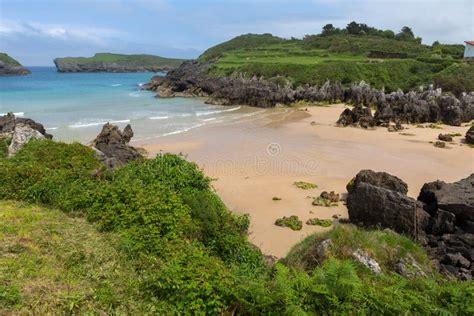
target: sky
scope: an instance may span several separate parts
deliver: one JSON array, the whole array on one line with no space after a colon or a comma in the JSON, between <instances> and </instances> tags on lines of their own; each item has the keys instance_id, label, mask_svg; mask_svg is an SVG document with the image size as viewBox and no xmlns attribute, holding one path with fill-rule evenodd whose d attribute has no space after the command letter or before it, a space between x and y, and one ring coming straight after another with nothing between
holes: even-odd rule
<instances>
[{"instance_id":1,"label":"sky","mask_svg":"<svg viewBox=\"0 0 474 316\"><path fill-rule=\"evenodd\" d=\"M242 34L251 33L269 33L286 38L293 37L300 38L307 34L317 34L325 24L330 23L338 27L344 27L352 20L382 29L399 30L406 25L412 28L416 36L422 37L425 45L437 40L443 43L462 43L466 40L474 40L474 0L334 0L118 0L0 0L0 51L5 52L27 66L44 65L53 65L52 60L57 57L76 56L92 56L95 52L134 53L153 54L168 57L195 58L207 48Z\"/></svg>"}]
</instances>

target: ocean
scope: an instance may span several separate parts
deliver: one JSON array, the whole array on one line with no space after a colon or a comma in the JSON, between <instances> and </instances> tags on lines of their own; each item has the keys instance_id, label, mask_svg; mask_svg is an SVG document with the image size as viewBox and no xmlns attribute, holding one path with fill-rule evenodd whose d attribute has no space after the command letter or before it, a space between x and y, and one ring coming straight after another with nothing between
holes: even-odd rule
<instances>
[{"instance_id":1,"label":"ocean","mask_svg":"<svg viewBox=\"0 0 474 316\"><path fill-rule=\"evenodd\" d=\"M131 124L135 134L134 140L145 140L188 132L206 125L230 122L240 118L254 115L260 111L252 108L236 106L217 106L205 104L203 100L198 98L156 98L153 92L140 90L140 86L147 82L155 75L165 75L161 73L58 73L54 67L27 67L32 71L32 75L22 76L0 77L0 115L13 111L17 116L30 118L42 124L57 140L87 142L93 139L100 131L103 124L110 122L123 128L127 124Z\"/></svg>"}]
</instances>

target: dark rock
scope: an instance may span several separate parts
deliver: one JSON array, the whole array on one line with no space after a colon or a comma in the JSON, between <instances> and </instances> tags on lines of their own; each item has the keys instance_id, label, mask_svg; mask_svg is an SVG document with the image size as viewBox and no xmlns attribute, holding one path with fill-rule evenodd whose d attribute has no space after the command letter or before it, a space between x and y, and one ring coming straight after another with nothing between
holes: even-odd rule
<instances>
[{"instance_id":1,"label":"dark rock","mask_svg":"<svg viewBox=\"0 0 474 316\"><path fill-rule=\"evenodd\" d=\"M404 195L406 195L408 191L408 185L404 181L397 177L389 174L385 172L377 172L370 170L361 170L354 179L354 183L356 186L360 183L364 182L372 185L401 193Z\"/></svg>"},{"instance_id":2,"label":"dark rock","mask_svg":"<svg viewBox=\"0 0 474 316\"><path fill-rule=\"evenodd\" d=\"M470 144L474 144L474 126L471 126L467 132L466 131L465 139L466 143Z\"/></svg>"},{"instance_id":3,"label":"dark rock","mask_svg":"<svg viewBox=\"0 0 474 316\"><path fill-rule=\"evenodd\" d=\"M125 164L130 161L138 159L142 157L136 148L128 145L128 144L133 134L130 124L126 126L123 132L116 126L107 123L103 127L100 133L92 143L92 147L93 147L100 152L97 156L99 160L103 162L108 168L113 168Z\"/></svg>"},{"instance_id":4,"label":"dark rock","mask_svg":"<svg viewBox=\"0 0 474 316\"><path fill-rule=\"evenodd\" d=\"M471 174L469 177L453 183L448 184L442 181L437 181L425 184L422 188L417 200L424 202L427 206L425 208L431 215L439 209L453 213L459 223L467 220L474 221L474 174Z\"/></svg>"},{"instance_id":5,"label":"dark rock","mask_svg":"<svg viewBox=\"0 0 474 316\"><path fill-rule=\"evenodd\" d=\"M436 141L434 144L435 147L442 148L446 148L446 143L442 141Z\"/></svg>"},{"instance_id":6,"label":"dark rock","mask_svg":"<svg viewBox=\"0 0 474 316\"><path fill-rule=\"evenodd\" d=\"M453 137L451 135L447 134L439 134L438 137L439 140L442 141L447 142L451 142L453 141Z\"/></svg>"}]
</instances>

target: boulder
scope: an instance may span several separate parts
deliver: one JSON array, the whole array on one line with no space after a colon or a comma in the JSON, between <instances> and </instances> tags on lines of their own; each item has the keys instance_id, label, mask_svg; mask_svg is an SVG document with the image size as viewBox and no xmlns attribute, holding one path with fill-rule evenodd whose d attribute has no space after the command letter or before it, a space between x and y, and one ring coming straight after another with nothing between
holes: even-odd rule
<instances>
[{"instance_id":1,"label":"boulder","mask_svg":"<svg viewBox=\"0 0 474 316\"><path fill-rule=\"evenodd\" d=\"M38 131L32 128L28 124L17 123L15 126L12 137L11 142L8 148L8 152L9 156L16 154L24 145L32 139L43 139L46 137Z\"/></svg>"},{"instance_id":2,"label":"boulder","mask_svg":"<svg viewBox=\"0 0 474 316\"><path fill-rule=\"evenodd\" d=\"M408 185L404 181L397 177L389 174L385 172L377 172L370 170L361 170L356 176L353 180L354 187L363 182L367 183L371 185L379 187L398 192L404 195L406 195L408 191Z\"/></svg>"},{"instance_id":3,"label":"boulder","mask_svg":"<svg viewBox=\"0 0 474 316\"><path fill-rule=\"evenodd\" d=\"M466 131L465 139L466 143L471 144L473 144L474 146L474 126L471 126L467 132Z\"/></svg>"},{"instance_id":4,"label":"boulder","mask_svg":"<svg viewBox=\"0 0 474 316\"><path fill-rule=\"evenodd\" d=\"M451 142L453 141L453 137L449 134L439 134L438 137L439 140L442 141L447 142Z\"/></svg>"},{"instance_id":5,"label":"boulder","mask_svg":"<svg viewBox=\"0 0 474 316\"><path fill-rule=\"evenodd\" d=\"M99 151L96 156L101 161L109 168L113 168L127 163L127 162L141 158L142 156L137 149L129 145L128 144L133 136L133 131L130 125L125 126L123 133L117 126L115 126L108 123L103 126L101 133L92 141L92 147Z\"/></svg>"}]
</instances>

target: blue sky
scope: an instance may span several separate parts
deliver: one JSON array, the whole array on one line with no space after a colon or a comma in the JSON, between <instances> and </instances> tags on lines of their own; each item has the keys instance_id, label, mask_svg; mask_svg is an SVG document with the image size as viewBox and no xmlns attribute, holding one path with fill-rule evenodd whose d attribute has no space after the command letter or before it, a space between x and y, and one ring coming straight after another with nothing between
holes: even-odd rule
<instances>
[{"instance_id":1,"label":"blue sky","mask_svg":"<svg viewBox=\"0 0 474 316\"><path fill-rule=\"evenodd\" d=\"M90 56L96 52L145 53L174 57L195 58L208 47L244 33L270 33L284 37L301 37L307 34L319 33L322 26L328 23L341 27L354 20L380 28L398 30L405 25L411 26L415 34L422 37L424 43L430 44L435 40L450 43L461 43L465 40L474 40L474 0L400 0L396 1L382 0L236 0L221 1L213 0L44 0L0 0L0 51L8 53L25 65L52 65L52 58L68 56Z\"/></svg>"}]
</instances>

